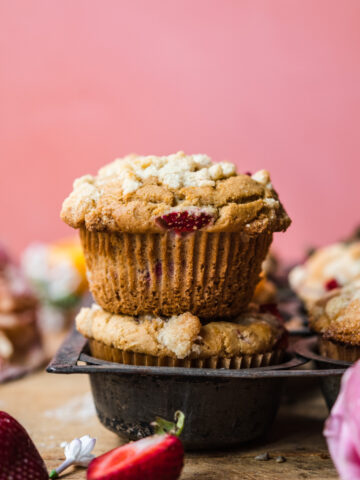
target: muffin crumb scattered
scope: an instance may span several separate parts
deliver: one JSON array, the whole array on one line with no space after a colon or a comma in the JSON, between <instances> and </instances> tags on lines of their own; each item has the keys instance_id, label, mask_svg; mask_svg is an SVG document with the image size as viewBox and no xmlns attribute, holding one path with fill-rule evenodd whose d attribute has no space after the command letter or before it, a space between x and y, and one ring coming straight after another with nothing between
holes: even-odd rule
<instances>
[{"instance_id":1,"label":"muffin crumb scattered","mask_svg":"<svg viewBox=\"0 0 360 480\"><path fill-rule=\"evenodd\" d=\"M258 455L255 457L255 460L260 461L267 461L271 459L271 458L268 452L265 452L265 453Z\"/></svg>"}]
</instances>

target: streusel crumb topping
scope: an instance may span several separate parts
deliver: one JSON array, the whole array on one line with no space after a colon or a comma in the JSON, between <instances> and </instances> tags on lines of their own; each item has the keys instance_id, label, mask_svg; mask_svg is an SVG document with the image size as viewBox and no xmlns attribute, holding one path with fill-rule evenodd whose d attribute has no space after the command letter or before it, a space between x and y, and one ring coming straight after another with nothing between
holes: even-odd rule
<instances>
[{"instance_id":1,"label":"streusel crumb topping","mask_svg":"<svg viewBox=\"0 0 360 480\"><path fill-rule=\"evenodd\" d=\"M162 216L186 211L182 218L194 225L194 229L201 228L207 231L232 231L245 230L249 233L286 230L291 221L283 208L273 187L268 172L263 169L253 175L237 174L235 165L228 162L214 163L206 154L188 155L182 152L167 156L140 156L132 155L119 159L100 169L97 176L86 175L74 181L73 191L64 202L61 214L62 219L74 228L84 227L91 230L125 231L135 233L160 233L164 227ZM208 215L210 211L211 216L206 223L197 221L198 216ZM177 225L181 223L178 218Z\"/></svg>"}]
</instances>

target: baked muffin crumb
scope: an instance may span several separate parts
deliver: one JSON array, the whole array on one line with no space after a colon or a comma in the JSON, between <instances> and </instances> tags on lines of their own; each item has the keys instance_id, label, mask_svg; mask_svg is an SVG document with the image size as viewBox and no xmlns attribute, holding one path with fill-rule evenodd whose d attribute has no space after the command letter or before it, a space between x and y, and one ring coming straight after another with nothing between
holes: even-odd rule
<instances>
[{"instance_id":1,"label":"baked muffin crumb","mask_svg":"<svg viewBox=\"0 0 360 480\"><path fill-rule=\"evenodd\" d=\"M111 347L126 351L161 357L164 356L182 359L189 357L193 358L230 357L242 355L252 355L270 352L276 348L284 338L286 331L275 316L269 313L258 313L258 307L254 306L231 321L212 321L202 326L199 318L188 312L168 319L161 317L147 315L136 317L121 315L112 315L94 306L90 308L82 308L76 319L76 326L79 332L89 339L93 339Z\"/></svg>"}]
</instances>

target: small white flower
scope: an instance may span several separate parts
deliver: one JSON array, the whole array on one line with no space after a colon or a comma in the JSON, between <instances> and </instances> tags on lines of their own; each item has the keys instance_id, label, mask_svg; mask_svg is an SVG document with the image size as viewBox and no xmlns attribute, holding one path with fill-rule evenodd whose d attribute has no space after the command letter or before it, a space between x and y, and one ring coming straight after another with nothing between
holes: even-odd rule
<instances>
[{"instance_id":1,"label":"small white flower","mask_svg":"<svg viewBox=\"0 0 360 480\"><path fill-rule=\"evenodd\" d=\"M69 443L64 442L60 445L64 447L64 452L66 460L57 468L50 473L50 478L56 478L67 468L72 465L87 467L91 461L95 457L91 452L95 446L96 440L95 438L91 438L88 434L80 438L76 438Z\"/></svg>"}]
</instances>

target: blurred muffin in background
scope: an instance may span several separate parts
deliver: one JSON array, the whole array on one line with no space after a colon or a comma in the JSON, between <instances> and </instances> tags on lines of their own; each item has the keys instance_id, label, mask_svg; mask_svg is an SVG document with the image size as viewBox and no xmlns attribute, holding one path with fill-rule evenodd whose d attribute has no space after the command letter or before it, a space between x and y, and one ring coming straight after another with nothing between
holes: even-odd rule
<instances>
[{"instance_id":1,"label":"blurred muffin in background","mask_svg":"<svg viewBox=\"0 0 360 480\"><path fill-rule=\"evenodd\" d=\"M311 310L316 301L323 297L327 292L339 287L344 286L360 276L360 241L356 240L349 243L343 242L337 243L318 249L301 265L299 265L292 269L289 274L289 282L292 288L303 301L307 309Z\"/></svg>"},{"instance_id":2,"label":"blurred muffin in background","mask_svg":"<svg viewBox=\"0 0 360 480\"><path fill-rule=\"evenodd\" d=\"M277 257L271 249L262 264L262 270L259 276L259 281L256 286L252 300L252 302L260 305L263 304L268 304L277 303L277 290L276 279L279 266L279 261Z\"/></svg>"},{"instance_id":3,"label":"blurred muffin in background","mask_svg":"<svg viewBox=\"0 0 360 480\"><path fill-rule=\"evenodd\" d=\"M360 358L360 278L351 282L343 287L334 289L327 293L311 307L309 321L311 329L319 335L319 350L322 355L333 359L354 362Z\"/></svg>"},{"instance_id":4,"label":"blurred muffin in background","mask_svg":"<svg viewBox=\"0 0 360 480\"><path fill-rule=\"evenodd\" d=\"M275 252L271 249L262 264L262 270L265 275L271 279L277 276L280 266L280 262L278 257Z\"/></svg>"},{"instance_id":5,"label":"blurred muffin in background","mask_svg":"<svg viewBox=\"0 0 360 480\"><path fill-rule=\"evenodd\" d=\"M277 290L276 286L272 281L268 279L264 271L260 274L260 280L255 289L254 295L252 301L253 302L260 305L265 304L276 303L277 299Z\"/></svg>"},{"instance_id":6,"label":"blurred muffin in background","mask_svg":"<svg viewBox=\"0 0 360 480\"><path fill-rule=\"evenodd\" d=\"M2 370L10 363L19 363L29 358L30 352L41 349L41 339L37 321L37 306L38 302L36 297L18 266L12 261L4 248L0 244L0 370Z\"/></svg>"},{"instance_id":7,"label":"blurred muffin in background","mask_svg":"<svg viewBox=\"0 0 360 480\"><path fill-rule=\"evenodd\" d=\"M88 287L86 277L85 262L79 240L75 238L61 240L53 244L35 243L26 248L22 256L21 264L25 276L35 291L40 301L39 314L41 327L46 331L58 332L67 328L71 325L78 308L83 304L88 294Z\"/></svg>"}]
</instances>

